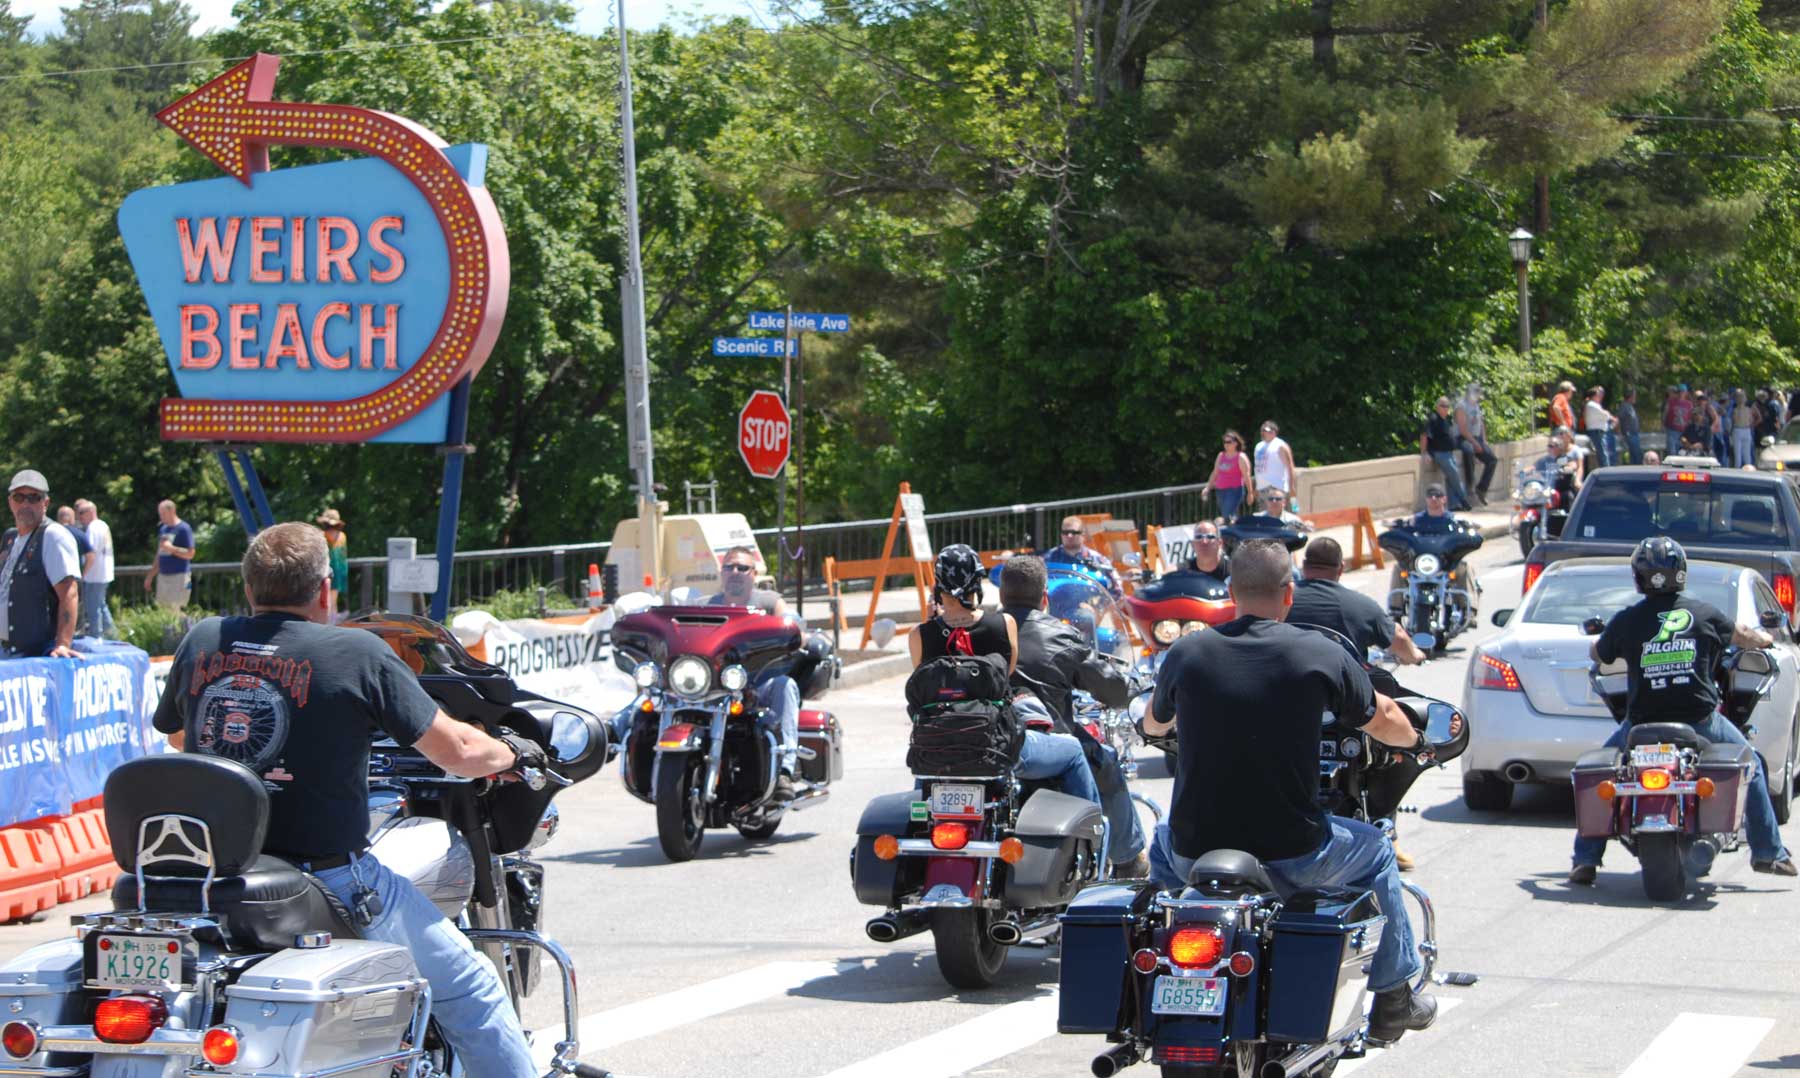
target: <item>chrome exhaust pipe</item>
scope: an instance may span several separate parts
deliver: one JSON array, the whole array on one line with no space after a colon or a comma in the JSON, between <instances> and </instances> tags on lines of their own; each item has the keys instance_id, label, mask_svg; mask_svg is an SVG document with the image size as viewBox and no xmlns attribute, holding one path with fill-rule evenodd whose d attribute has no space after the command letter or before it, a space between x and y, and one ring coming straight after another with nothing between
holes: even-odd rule
<instances>
[{"instance_id":1,"label":"chrome exhaust pipe","mask_svg":"<svg viewBox=\"0 0 1800 1078\"><path fill-rule=\"evenodd\" d=\"M1297 1078L1328 1059L1341 1055L1346 1046L1339 1042L1329 1042L1303 1048L1282 1059L1266 1061L1258 1073L1260 1078Z\"/></svg>"},{"instance_id":2,"label":"chrome exhaust pipe","mask_svg":"<svg viewBox=\"0 0 1800 1078\"><path fill-rule=\"evenodd\" d=\"M898 914L890 913L869 920L865 926L865 932L871 940L880 943L892 943L916 934L929 927L929 919L919 914Z\"/></svg>"},{"instance_id":3,"label":"chrome exhaust pipe","mask_svg":"<svg viewBox=\"0 0 1800 1078\"><path fill-rule=\"evenodd\" d=\"M1094 1058L1090 1066L1091 1073L1097 1078L1111 1078L1124 1068L1140 1061L1142 1057L1135 1042L1129 1042L1117 1046Z\"/></svg>"},{"instance_id":4,"label":"chrome exhaust pipe","mask_svg":"<svg viewBox=\"0 0 1800 1078\"><path fill-rule=\"evenodd\" d=\"M1503 777L1508 781L1515 784L1522 784L1532 782L1534 775L1534 771L1530 765L1521 761L1514 761L1505 765L1502 772Z\"/></svg>"},{"instance_id":5,"label":"chrome exhaust pipe","mask_svg":"<svg viewBox=\"0 0 1800 1078\"><path fill-rule=\"evenodd\" d=\"M816 806L829 797L829 790L821 786L814 786L798 793L786 806L787 811L799 812Z\"/></svg>"},{"instance_id":6,"label":"chrome exhaust pipe","mask_svg":"<svg viewBox=\"0 0 1800 1078\"><path fill-rule=\"evenodd\" d=\"M1005 946L1012 946L1018 944L1024 938L1020 927L1016 921L1008 920L1001 920L990 923L988 933L992 942Z\"/></svg>"}]
</instances>

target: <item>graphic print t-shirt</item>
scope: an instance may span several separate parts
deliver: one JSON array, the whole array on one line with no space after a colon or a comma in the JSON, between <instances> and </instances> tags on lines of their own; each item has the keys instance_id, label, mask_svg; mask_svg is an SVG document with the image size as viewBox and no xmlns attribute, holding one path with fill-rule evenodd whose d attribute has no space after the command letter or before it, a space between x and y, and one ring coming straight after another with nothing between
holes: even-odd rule
<instances>
[{"instance_id":1,"label":"graphic print t-shirt","mask_svg":"<svg viewBox=\"0 0 1800 1078\"><path fill-rule=\"evenodd\" d=\"M438 709L408 669L376 635L360 630L323 626L283 613L208 619L197 624L178 648L153 725L160 733L186 732L186 751L218 755L246 765L259 776L270 793L271 815L265 846L268 852L299 859L329 857L364 848L368 842L367 775L370 738L381 730L402 746L411 746L430 726Z\"/></svg>"},{"instance_id":2,"label":"graphic print t-shirt","mask_svg":"<svg viewBox=\"0 0 1800 1078\"><path fill-rule=\"evenodd\" d=\"M1601 662L1626 661L1629 669L1628 716L1633 723L1702 721L1718 707L1721 697L1713 676L1714 666L1734 636L1735 625L1711 604L1678 595L1651 596L1615 616L1595 644Z\"/></svg>"}]
</instances>

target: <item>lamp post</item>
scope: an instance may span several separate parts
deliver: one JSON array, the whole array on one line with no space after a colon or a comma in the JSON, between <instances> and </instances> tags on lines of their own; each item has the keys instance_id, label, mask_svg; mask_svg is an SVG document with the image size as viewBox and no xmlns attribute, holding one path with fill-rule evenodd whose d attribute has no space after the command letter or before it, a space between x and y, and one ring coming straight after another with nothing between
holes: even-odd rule
<instances>
[{"instance_id":1,"label":"lamp post","mask_svg":"<svg viewBox=\"0 0 1800 1078\"><path fill-rule=\"evenodd\" d=\"M1519 314L1519 350L1522 355L1529 353L1531 346L1531 333L1529 307L1528 268L1534 235L1521 227L1509 234L1508 243L1515 267L1517 278Z\"/></svg>"}]
</instances>

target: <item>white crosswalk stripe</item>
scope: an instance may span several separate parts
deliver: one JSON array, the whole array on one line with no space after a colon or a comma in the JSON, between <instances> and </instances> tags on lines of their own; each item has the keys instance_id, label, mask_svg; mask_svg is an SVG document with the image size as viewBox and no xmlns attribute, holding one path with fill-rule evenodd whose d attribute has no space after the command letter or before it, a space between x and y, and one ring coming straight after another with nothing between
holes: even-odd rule
<instances>
[{"instance_id":1,"label":"white crosswalk stripe","mask_svg":"<svg viewBox=\"0 0 1800 1078\"><path fill-rule=\"evenodd\" d=\"M1057 996L1053 993L1003 1006L999 1009L831 1072L824 1078L892 1078L898 1074L911 1078L949 1078L1023 1049L1056 1034Z\"/></svg>"},{"instance_id":2,"label":"white crosswalk stripe","mask_svg":"<svg viewBox=\"0 0 1800 1078\"><path fill-rule=\"evenodd\" d=\"M1775 1024L1774 1019L1682 1012L1644 1050L1620 1078L1728 1078L1740 1069Z\"/></svg>"}]
</instances>

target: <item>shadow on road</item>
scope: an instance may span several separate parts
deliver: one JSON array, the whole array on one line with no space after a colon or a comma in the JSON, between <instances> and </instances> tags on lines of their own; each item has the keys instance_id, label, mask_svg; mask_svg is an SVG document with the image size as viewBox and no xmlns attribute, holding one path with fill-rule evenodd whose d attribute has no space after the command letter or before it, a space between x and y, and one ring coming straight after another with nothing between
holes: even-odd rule
<instances>
[{"instance_id":1,"label":"shadow on road","mask_svg":"<svg viewBox=\"0 0 1800 1078\"><path fill-rule=\"evenodd\" d=\"M1173 772L1166 756L1158 750L1140 747L1136 757L1138 765L1138 779L1147 780L1173 778Z\"/></svg>"},{"instance_id":2,"label":"shadow on road","mask_svg":"<svg viewBox=\"0 0 1800 1078\"><path fill-rule=\"evenodd\" d=\"M729 860L768 856L784 845L818 837L817 831L778 833L770 839L748 841L730 829L709 830L694 861L700 862ZM555 854L539 857L541 861L585 865L605 865L621 868L667 867L672 864L663 852L657 839L651 836L634 841L631 846Z\"/></svg>"},{"instance_id":3,"label":"shadow on road","mask_svg":"<svg viewBox=\"0 0 1800 1078\"><path fill-rule=\"evenodd\" d=\"M1011 950L994 986L979 990L958 990L943 980L931 950L929 933L911 939L925 941L926 951L891 951L872 956L845 956L840 963L864 963L861 967L791 989L788 995L843 1002L904 1003L952 999L987 1006L1016 1002L1044 996L1053 991L1059 977L1054 949Z\"/></svg>"},{"instance_id":4,"label":"shadow on road","mask_svg":"<svg viewBox=\"0 0 1800 1078\"><path fill-rule=\"evenodd\" d=\"M1518 886L1535 900L1609 908L1658 909L1673 911L1709 911L1718 905L1716 896L1723 895L1783 893L1781 888L1751 888L1741 884L1704 879L1693 884L1689 896L1678 902L1656 902L1645 897L1640 873L1634 865L1631 869L1611 871L1602 869L1593 887L1582 887L1569 884L1563 872L1542 873L1519 881Z\"/></svg>"},{"instance_id":5,"label":"shadow on road","mask_svg":"<svg viewBox=\"0 0 1800 1078\"><path fill-rule=\"evenodd\" d=\"M1800 1054L1790 1054L1777 1059L1751 1062L1746 1065L1754 1069L1781 1070L1800 1070Z\"/></svg>"},{"instance_id":6,"label":"shadow on road","mask_svg":"<svg viewBox=\"0 0 1800 1078\"><path fill-rule=\"evenodd\" d=\"M1430 821L1563 829L1568 830L1572 843L1574 834L1573 801L1572 787L1564 785L1533 784L1515 787L1512 806L1505 812L1470 811L1461 798L1422 809L1421 816Z\"/></svg>"}]
</instances>

